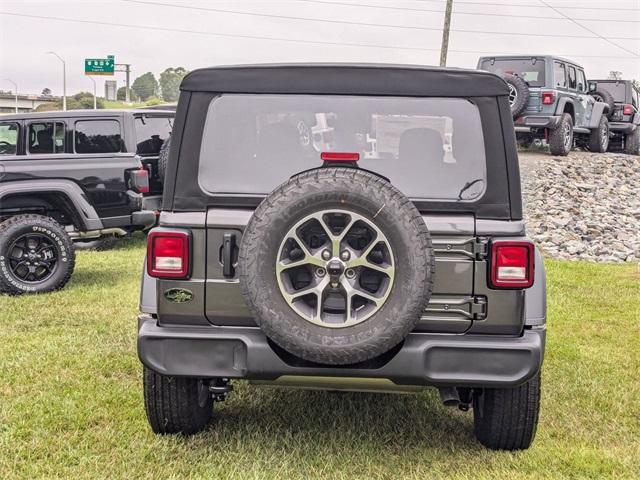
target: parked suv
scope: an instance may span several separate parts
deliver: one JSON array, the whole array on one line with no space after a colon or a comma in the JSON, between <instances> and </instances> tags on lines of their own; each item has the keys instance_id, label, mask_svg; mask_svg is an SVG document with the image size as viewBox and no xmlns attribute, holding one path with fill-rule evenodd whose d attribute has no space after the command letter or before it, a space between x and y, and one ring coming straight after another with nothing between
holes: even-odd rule
<instances>
[{"instance_id":1,"label":"parked suv","mask_svg":"<svg viewBox=\"0 0 640 480\"><path fill-rule=\"evenodd\" d=\"M46 292L64 287L73 272L75 258L73 242L83 242L149 228L155 223L156 216L150 205L159 207L162 189L157 167L159 150L171 131L174 112L89 110L8 115L0 117L0 291L14 294Z\"/></svg>"},{"instance_id":2,"label":"parked suv","mask_svg":"<svg viewBox=\"0 0 640 480\"><path fill-rule=\"evenodd\" d=\"M640 155L640 90L632 81L624 80L594 80L589 82L592 89L603 93L609 96L613 106L609 124L610 129L612 133L612 143L611 147L618 147L626 153L634 155Z\"/></svg>"},{"instance_id":3,"label":"parked suv","mask_svg":"<svg viewBox=\"0 0 640 480\"><path fill-rule=\"evenodd\" d=\"M159 225L148 234L147 261L142 283L137 352L144 366L144 397L148 419L154 433L195 433L210 423L213 403L231 391L230 379L246 379L259 384L371 391L412 391L430 386L439 388L444 403L474 410L475 436L491 449L527 449L535 435L540 399L540 373L545 341L545 273L540 255L525 235L516 149L506 83L487 72L406 66L309 64L223 67L192 71L182 82Z\"/></svg>"},{"instance_id":4,"label":"parked suv","mask_svg":"<svg viewBox=\"0 0 640 480\"><path fill-rule=\"evenodd\" d=\"M528 146L536 139L547 139L552 155L567 155L574 145L596 152L607 152L609 140L609 126L607 117L611 111L606 102L596 100L595 91L590 93L583 67L574 62L558 57L538 55L480 57L477 68L500 75L507 82L509 89L509 100L514 121L516 134L519 143L524 146ZM602 99L603 93L597 98Z\"/></svg>"}]
</instances>

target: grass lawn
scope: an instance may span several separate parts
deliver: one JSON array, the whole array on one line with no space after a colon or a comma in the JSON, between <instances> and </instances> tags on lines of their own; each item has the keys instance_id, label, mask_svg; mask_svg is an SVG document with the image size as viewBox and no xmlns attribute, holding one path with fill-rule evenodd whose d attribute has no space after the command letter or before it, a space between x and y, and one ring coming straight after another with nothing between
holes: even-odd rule
<instances>
[{"instance_id":1,"label":"grass lawn","mask_svg":"<svg viewBox=\"0 0 640 480\"><path fill-rule=\"evenodd\" d=\"M66 290L45 296L0 297L0 478L66 477L71 478L176 478L193 477L249 479L276 478L381 478L512 479L525 478L640 478L640 275L637 265L620 266L548 261L550 319L547 352L543 373L543 403L537 439L527 452L512 453L487 451L472 438L472 414L442 407L434 389L418 395L332 394L321 392L256 388L236 381L236 390L225 403L217 404L217 417L207 432L188 438L152 435L147 425L142 403L141 370L135 351L138 281L144 247L141 240L132 240L109 252L78 252L77 270Z\"/></svg>"}]
</instances>

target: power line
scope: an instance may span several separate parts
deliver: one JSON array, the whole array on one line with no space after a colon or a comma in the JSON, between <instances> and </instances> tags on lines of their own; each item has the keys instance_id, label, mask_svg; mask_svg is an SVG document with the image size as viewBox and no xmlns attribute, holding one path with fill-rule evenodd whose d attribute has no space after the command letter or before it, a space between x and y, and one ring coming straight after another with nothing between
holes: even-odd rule
<instances>
[{"instance_id":1,"label":"power line","mask_svg":"<svg viewBox=\"0 0 640 480\"><path fill-rule=\"evenodd\" d=\"M307 44L342 46L350 46L370 48L379 48L395 50L430 51L440 51L440 48L433 48L402 46L397 46L343 42L333 42L317 40L303 40L279 37L272 37L242 34L232 34L155 26L118 23L93 20L72 19L61 17L24 14L0 11L0 15L5 15L28 18L58 21L73 23L89 24L114 27L131 28L141 30L161 31L231 38L237 38L263 40ZM558 54L562 56L584 58L627 59L636 59L628 56L593 55L567 54ZM486 51L476 50L448 50L451 52L456 53L482 55L489 55ZM513 53L505 52L492 52L491 55L507 55Z\"/></svg>"},{"instance_id":2,"label":"power line","mask_svg":"<svg viewBox=\"0 0 640 480\"><path fill-rule=\"evenodd\" d=\"M61 17L14 13L0 11L0 14L20 17L78 23L129 28L192 34L233 38L240 38L260 40L267 40L307 44L347 46L401 50L434 51L439 51L439 48L410 47L375 44L369 44L342 42L335 42L319 40L303 40L280 37L273 37L243 34L232 34L203 31L144 25L129 24L90 20L72 19Z\"/></svg>"},{"instance_id":3,"label":"power line","mask_svg":"<svg viewBox=\"0 0 640 480\"><path fill-rule=\"evenodd\" d=\"M437 27L408 26L394 24L362 22L341 20L323 19L285 15L260 13L218 8L202 7L176 4L157 1L141 0L120 0L127 3L169 7L190 10L216 12L258 17L282 19L337 24L358 25L370 27L379 27L441 32L443 28ZM451 29L450 32L479 34L544 37L559 38L573 38L590 39L594 38L593 36L565 34L548 34L513 32L493 31L479 30ZM640 38L626 37L611 37L612 39L629 40L640 40Z\"/></svg>"},{"instance_id":4,"label":"power line","mask_svg":"<svg viewBox=\"0 0 640 480\"><path fill-rule=\"evenodd\" d=\"M630 50L616 43L592 30L576 21L570 17L559 11L553 7L543 0L537 0L541 3L567 19L576 25L589 32L595 35L599 38L618 48L630 53L636 57L640 57L637 53Z\"/></svg>"},{"instance_id":5,"label":"power line","mask_svg":"<svg viewBox=\"0 0 640 480\"><path fill-rule=\"evenodd\" d=\"M418 8L402 7L393 7L389 6L365 4L320 0L297 0L300 2L314 3L331 5L348 6L395 10L402 10L418 12L435 13L444 13L444 10L435 10ZM478 12L454 11L454 15L486 16L495 17L528 18L542 20L555 20L566 21L565 17L542 17L539 15L521 15ZM640 20L623 20L596 19L576 18L575 20L595 22L604 22L609 23L613 22L622 23L640 23Z\"/></svg>"},{"instance_id":6,"label":"power line","mask_svg":"<svg viewBox=\"0 0 640 480\"><path fill-rule=\"evenodd\" d=\"M528 8L542 8L539 4L520 4L502 3L480 2L475 2L460 0L456 0L456 4L462 4L482 6L488 5L489 6L523 7ZM598 7L594 7L558 6L554 8L579 10L622 11L631 11L640 12L640 9L634 8L620 8ZM413 0L419 2L444 3L444 0ZM548 7L553 9L553 6L547 5Z\"/></svg>"}]
</instances>

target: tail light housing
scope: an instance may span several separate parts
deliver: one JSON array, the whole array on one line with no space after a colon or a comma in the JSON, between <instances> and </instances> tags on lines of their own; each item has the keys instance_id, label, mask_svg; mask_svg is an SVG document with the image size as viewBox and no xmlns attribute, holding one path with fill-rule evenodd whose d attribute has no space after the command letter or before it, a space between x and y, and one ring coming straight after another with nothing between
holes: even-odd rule
<instances>
[{"instance_id":1,"label":"tail light housing","mask_svg":"<svg viewBox=\"0 0 640 480\"><path fill-rule=\"evenodd\" d=\"M493 241L491 247L491 257L490 280L491 287L498 289L522 289L531 287L534 282L534 246L531 242L523 241Z\"/></svg>"},{"instance_id":2,"label":"tail light housing","mask_svg":"<svg viewBox=\"0 0 640 480\"><path fill-rule=\"evenodd\" d=\"M131 179L132 187L139 193L147 193L150 191L149 182L149 173L145 168L141 168L131 171Z\"/></svg>"},{"instance_id":3,"label":"tail light housing","mask_svg":"<svg viewBox=\"0 0 640 480\"><path fill-rule=\"evenodd\" d=\"M360 158L360 154L357 152L321 152L321 160L325 161L338 162L357 162Z\"/></svg>"},{"instance_id":4,"label":"tail light housing","mask_svg":"<svg viewBox=\"0 0 640 480\"><path fill-rule=\"evenodd\" d=\"M147 241L147 272L151 277L180 279L188 277L190 272L190 233L183 231L176 231L154 230L148 234Z\"/></svg>"},{"instance_id":5,"label":"tail light housing","mask_svg":"<svg viewBox=\"0 0 640 480\"><path fill-rule=\"evenodd\" d=\"M543 92L542 95L542 104L546 105L550 105L554 103L555 97L555 96L554 92Z\"/></svg>"},{"instance_id":6,"label":"tail light housing","mask_svg":"<svg viewBox=\"0 0 640 480\"><path fill-rule=\"evenodd\" d=\"M633 113L633 108L631 104L624 104L623 107L623 115L632 115Z\"/></svg>"}]
</instances>

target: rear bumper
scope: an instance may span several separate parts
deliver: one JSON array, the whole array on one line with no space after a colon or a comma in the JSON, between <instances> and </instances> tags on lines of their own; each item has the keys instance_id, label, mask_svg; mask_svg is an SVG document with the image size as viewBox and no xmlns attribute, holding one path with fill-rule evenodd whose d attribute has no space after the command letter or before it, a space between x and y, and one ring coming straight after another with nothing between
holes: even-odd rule
<instances>
[{"instance_id":1,"label":"rear bumper","mask_svg":"<svg viewBox=\"0 0 640 480\"><path fill-rule=\"evenodd\" d=\"M628 134L633 132L637 127L635 124L627 122L609 122L609 127L611 131L618 133Z\"/></svg>"},{"instance_id":2,"label":"rear bumper","mask_svg":"<svg viewBox=\"0 0 640 480\"><path fill-rule=\"evenodd\" d=\"M560 120L560 116L553 115L551 116L538 116L533 115L527 116L518 117L514 122L515 132L529 132L533 129L542 128L552 128L556 127Z\"/></svg>"},{"instance_id":3,"label":"rear bumper","mask_svg":"<svg viewBox=\"0 0 640 480\"><path fill-rule=\"evenodd\" d=\"M521 337L478 335L451 335L412 333L408 335L399 351L379 368L334 367L319 365L299 367L285 362L273 349L263 333L258 328L216 327L160 327L151 315L143 314L139 316L138 355L143 364L161 374L177 376L242 378L252 380L275 380L283 376L361 378L387 379L398 385L502 387L515 386L526 381L538 372L543 360L545 337L545 328L527 329Z\"/></svg>"}]
</instances>

